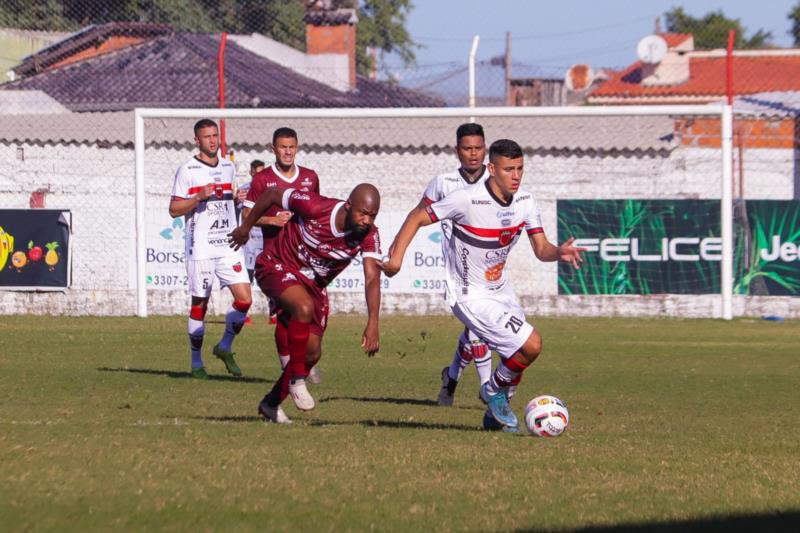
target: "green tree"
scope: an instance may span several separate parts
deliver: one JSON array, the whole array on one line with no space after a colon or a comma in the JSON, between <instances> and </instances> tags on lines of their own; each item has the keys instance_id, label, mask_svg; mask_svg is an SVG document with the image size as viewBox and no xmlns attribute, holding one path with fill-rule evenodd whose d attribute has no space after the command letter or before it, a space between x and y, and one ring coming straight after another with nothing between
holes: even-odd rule
<instances>
[{"instance_id":1,"label":"green tree","mask_svg":"<svg viewBox=\"0 0 800 533\"><path fill-rule=\"evenodd\" d=\"M792 22L792 26L789 32L793 37L795 47L800 47L800 2L792 8L792 10L788 13L787 18Z\"/></svg>"},{"instance_id":2,"label":"green tree","mask_svg":"<svg viewBox=\"0 0 800 533\"><path fill-rule=\"evenodd\" d=\"M726 17L722 10L708 13L699 19L688 14L680 7L676 7L665 14L667 32L694 34L695 49L727 48L728 30L732 29L736 30L734 48L747 49L770 47L771 33L760 29L753 35L748 38L745 37L746 29L741 23L739 19L731 19Z\"/></svg>"}]
</instances>

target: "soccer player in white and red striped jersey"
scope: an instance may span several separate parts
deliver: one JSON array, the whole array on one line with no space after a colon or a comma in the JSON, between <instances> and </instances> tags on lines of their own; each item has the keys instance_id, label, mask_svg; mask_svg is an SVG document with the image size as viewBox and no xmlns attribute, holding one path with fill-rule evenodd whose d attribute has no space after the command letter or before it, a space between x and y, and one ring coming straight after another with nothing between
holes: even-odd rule
<instances>
[{"instance_id":1,"label":"soccer player in white and red striped jersey","mask_svg":"<svg viewBox=\"0 0 800 533\"><path fill-rule=\"evenodd\" d=\"M484 428L518 431L518 421L508 402L508 388L520 380L524 371L540 354L542 343L541 336L526 319L525 314L504 272L504 267L509 253L524 231L535 254L540 261L567 261L578 269L583 249L574 247L572 237L559 246L552 244L544 234L539 211L531 193L520 189L523 173L523 152L515 141L504 139L493 143L490 148L488 169L490 175L488 179L452 193L429 206L426 211L412 210L392 244L390 260L378 265L391 277L399 271L406 249L420 227L446 218L452 222L453 235L445 255L448 300L454 313L467 328L482 338L502 358L489 380L481 386L480 397L487 405Z\"/></svg>"},{"instance_id":2,"label":"soccer player in white and red striped jersey","mask_svg":"<svg viewBox=\"0 0 800 533\"><path fill-rule=\"evenodd\" d=\"M241 225L230 234L231 246L238 247L247 243L250 229L269 208L278 206L295 214L275 239L269 242L256 262L256 278L262 291L276 302L289 319L287 326L290 360L272 389L260 402L258 411L265 419L278 423L290 423L280 404L290 394L297 409L306 411L314 408L315 403L305 384L310 371L321 357L321 340L327 326L328 306L327 286L357 255L362 254L368 317L361 344L365 352L371 357L379 348L380 271L376 257L380 257L380 239L374 221L380 206L380 196L376 188L369 184L360 184L352 190L347 202L293 189L269 189L260 196Z\"/></svg>"},{"instance_id":3,"label":"soccer player in white and red striped jersey","mask_svg":"<svg viewBox=\"0 0 800 533\"><path fill-rule=\"evenodd\" d=\"M205 331L204 320L214 278L218 280L221 287L229 287L235 301L226 315L224 335L213 349L213 354L223 362L228 372L237 377L243 375L231 351L234 337L240 332L252 301L249 279L246 271L243 250L233 251L228 246L227 235L236 225L236 213L233 195L234 166L232 162L218 155L219 134L216 122L204 118L194 125L195 142L200 152L179 168L175 177L169 209L171 217L185 216L186 222L186 263L191 303L188 323L192 376L206 380L208 376L202 359L201 352Z\"/></svg>"},{"instance_id":4,"label":"soccer player in white and red striped jersey","mask_svg":"<svg viewBox=\"0 0 800 533\"><path fill-rule=\"evenodd\" d=\"M319 194L320 190L318 174L313 170L296 164L296 157L298 149L298 137L296 131L288 127L280 127L273 132L272 149L276 157L275 162L254 176L243 205L242 219L246 218L260 196L267 190L274 188L283 190L294 189ZM258 221L256 225L261 227L263 239L263 250L277 237L283 227L293 214L277 206L271 206ZM287 325L288 317L275 320L275 341L281 368L285 368L290 358L289 354ZM270 323L275 317L277 311L274 301L269 299ZM318 384L319 375L315 367L309 380Z\"/></svg>"},{"instance_id":5,"label":"soccer player in white and red striped jersey","mask_svg":"<svg viewBox=\"0 0 800 533\"><path fill-rule=\"evenodd\" d=\"M442 199L453 192L487 179L489 175L485 164L486 150L485 137L483 127L476 123L465 123L456 129L456 146L455 151L461 167L451 172L435 176L428 184L421 200L416 209L424 210L430 205ZM464 370L470 362L474 362L480 385L488 381L491 375L491 351L486 343L466 327L459 339L450 365L443 368L441 374L442 384L438 397L438 404L442 406L452 406L457 385ZM441 221L443 255L447 253L452 237L452 223L448 220Z\"/></svg>"}]
</instances>

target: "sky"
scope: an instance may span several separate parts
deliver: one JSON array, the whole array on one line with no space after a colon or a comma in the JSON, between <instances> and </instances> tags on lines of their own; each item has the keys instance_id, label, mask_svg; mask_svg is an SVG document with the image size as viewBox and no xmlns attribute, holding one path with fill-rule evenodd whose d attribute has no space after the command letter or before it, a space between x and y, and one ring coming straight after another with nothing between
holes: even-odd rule
<instances>
[{"instance_id":1,"label":"sky","mask_svg":"<svg viewBox=\"0 0 800 533\"><path fill-rule=\"evenodd\" d=\"M466 63L473 35L481 35L476 59L485 60L504 54L507 30L512 33L512 54L514 62L545 68L566 68L577 63L586 63L593 67L619 67L628 65L636 60L636 45L641 38L654 32L655 18L676 6L681 6L690 16L701 17L711 11L722 10L727 17L740 19L746 30L746 37L761 29L772 33L774 45L792 47L792 39L789 35L790 23L786 15L800 0L731 0L727 1L693 0L682 2L671 0L415 0L406 25L413 39L425 47L416 50L418 68L432 68L451 62ZM398 65L397 59L387 59L386 65L390 70Z\"/></svg>"}]
</instances>

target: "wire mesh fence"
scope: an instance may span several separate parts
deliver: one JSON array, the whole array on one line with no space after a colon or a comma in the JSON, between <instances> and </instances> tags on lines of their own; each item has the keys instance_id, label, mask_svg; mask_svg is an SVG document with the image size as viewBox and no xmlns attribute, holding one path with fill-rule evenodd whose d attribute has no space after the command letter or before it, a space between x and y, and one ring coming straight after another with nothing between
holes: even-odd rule
<instances>
[{"instance_id":1,"label":"wire mesh fence","mask_svg":"<svg viewBox=\"0 0 800 533\"><path fill-rule=\"evenodd\" d=\"M387 29L404 30L410 3L357 2L161 1L142 3L80 0L48 3L46 9L15 1L0 5L0 37L7 82L0 84L0 208L53 208L73 211L73 273L70 297L2 294L3 312L57 312L130 314L135 309L134 162L133 108L429 108L467 105L472 92L476 106L565 107L623 105L720 104L733 94L734 123L732 163L735 230L735 294L760 297L800 293L796 271L798 178L797 163L800 50L774 48L737 33L728 54L726 27L710 40L707 32L677 32L674 24L630 44L630 62L624 65L525 63L510 53L492 58L476 56L472 86L465 42L464 61L414 64L411 36L387 39ZM589 257L637 255L651 260L597 262L608 270L590 284L550 265L531 263L529 253L517 252L507 265L530 309L550 313L575 312L569 298L595 293L602 306L585 305L582 312L718 314L710 295L700 311L690 311L681 296L652 307L652 299L676 273L660 268L678 256L700 256L701 240L713 268L685 268L680 275L689 286L715 293L716 240L719 230L711 204L720 198L722 133L719 117L699 114L632 117L484 117L488 142L503 137L519 140L526 153L526 179L541 205L548 235L554 240L570 228L591 239ZM247 165L252 159L273 160L269 144L273 129L287 125L299 131L299 163L319 171L323 194L342 198L357 181L375 181L384 196L382 229L387 246L404 213L417 202L430 177L456 168L454 128L472 117L426 118L409 113L408 118L362 119L286 116L279 119L227 119L224 126L225 148L239 166L238 182L247 181ZM146 193L149 302L155 312L183 312L185 301L181 273L181 221L170 219L166 211L174 168L193 155L192 119L148 119L146 126ZM396 286L388 290L387 305L401 312L432 312L443 308L435 290L443 276L432 247L419 257L419 275L408 278L407 297ZM618 213L654 225L650 234L628 235ZM605 223L606 234L594 235L563 212ZM358 298L343 290L337 300L340 310L359 310ZM665 207L648 201L698 202L656 219ZM752 298L735 300L737 313L760 313ZM791 299L768 304L791 315ZM649 297L614 303L613 296L645 294ZM698 243L679 241L671 253L672 238L697 238Z\"/></svg>"}]
</instances>

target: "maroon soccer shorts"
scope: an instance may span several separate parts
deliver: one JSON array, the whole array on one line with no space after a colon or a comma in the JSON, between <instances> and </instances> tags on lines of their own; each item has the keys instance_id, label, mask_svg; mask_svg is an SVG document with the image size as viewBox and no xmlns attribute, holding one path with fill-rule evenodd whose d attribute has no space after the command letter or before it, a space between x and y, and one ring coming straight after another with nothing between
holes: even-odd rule
<instances>
[{"instance_id":1,"label":"maroon soccer shorts","mask_svg":"<svg viewBox=\"0 0 800 533\"><path fill-rule=\"evenodd\" d=\"M322 338L327 325L329 310L329 302L326 288L319 288L316 283L303 274L296 270L290 269L267 254L263 253L258 257L255 267L255 277L262 292L268 297L274 301L277 308L281 309L279 297L285 290L292 286L299 285L303 286L314 302L314 313L309 332Z\"/></svg>"}]
</instances>

